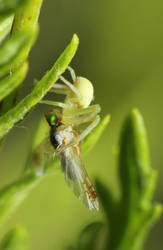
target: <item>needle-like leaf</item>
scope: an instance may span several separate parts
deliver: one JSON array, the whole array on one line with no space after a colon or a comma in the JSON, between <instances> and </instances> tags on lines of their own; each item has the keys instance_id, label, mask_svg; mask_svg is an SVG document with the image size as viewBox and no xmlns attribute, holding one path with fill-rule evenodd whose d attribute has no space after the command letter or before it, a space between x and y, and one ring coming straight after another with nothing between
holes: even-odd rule
<instances>
[{"instance_id":1,"label":"needle-like leaf","mask_svg":"<svg viewBox=\"0 0 163 250\"><path fill-rule=\"evenodd\" d=\"M6 16L0 17L0 44L7 35L10 31L12 26L14 16L13 18L13 15L11 15L7 17Z\"/></svg>"},{"instance_id":2,"label":"needle-like leaf","mask_svg":"<svg viewBox=\"0 0 163 250\"><path fill-rule=\"evenodd\" d=\"M25 77L28 69L28 65L29 64L25 63L13 73L9 75L1 80L0 81L0 101L8 95L16 88L21 84Z\"/></svg>"},{"instance_id":3,"label":"needle-like leaf","mask_svg":"<svg viewBox=\"0 0 163 250\"><path fill-rule=\"evenodd\" d=\"M3 15L7 15L13 13L19 9L21 7L28 1L30 0L0 0L0 14Z\"/></svg>"}]
</instances>

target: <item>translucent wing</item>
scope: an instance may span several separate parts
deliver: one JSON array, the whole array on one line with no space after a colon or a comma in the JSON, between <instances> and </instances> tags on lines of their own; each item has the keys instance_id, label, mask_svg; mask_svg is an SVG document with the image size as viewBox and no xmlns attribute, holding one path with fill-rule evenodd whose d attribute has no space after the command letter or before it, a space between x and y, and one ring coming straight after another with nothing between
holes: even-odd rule
<instances>
[{"instance_id":1,"label":"translucent wing","mask_svg":"<svg viewBox=\"0 0 163 250\"><path fill-rule=\"evenodd\" d=\"M96 192L92 184L91 183L87 173L83 165L82 164L81 160L77 153L76 149L73 147L69 147L61 152L60 151L60 156L61 166L65 176L65 179L68 184L77 197L87 206L90 210L95 209L99 210L99 206Z\"/></svg>"}]
</instances>

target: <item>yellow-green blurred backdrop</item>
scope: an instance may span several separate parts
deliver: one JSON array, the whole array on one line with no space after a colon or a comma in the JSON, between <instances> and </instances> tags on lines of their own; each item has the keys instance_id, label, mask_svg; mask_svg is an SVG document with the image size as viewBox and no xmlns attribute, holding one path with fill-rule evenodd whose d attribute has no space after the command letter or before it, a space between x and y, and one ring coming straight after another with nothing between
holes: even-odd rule
<instances>
[{"instance_id":1,"label":"yellow-green blurred backdrop","mask_svg":"<svg viewBox=\"0 0 163 250\"><path fill-rule=\"evenodd\" d=\"M163 2L159 0L86 0L45 0L43 6L40 17L40 34L30 56L30 71L24 85L22 97L31 90L34 77L40 79L51 66L72 37L73 33L77 33L80 39L80 45L76 56L71 64L78 75L85 76L93 82L95 90L95 102L100 104L102 108L102 116L109 113L113 116L110 125L94 149L85 160L87 170L92 179L97 176L117 194L117 168L114 153L123 120L128 112L135 107L139 108L144 117L148 133L153 168L159 170L157 190L155 197L157 201L163 202L163 128L163 38ZM32 250L60 250L73 242L84 225L95 220L104 220L102 213L90 212L80 203L67 187L61 173L57 171L56 175L48 177L37 186L13 215L1 231L2 235L15 224L22 224L28 229ZM32 137L39 119L49 107L43 107L38 105L21 124L17 125L10 133L1 154L0 175L1 187L14 180L19 176L24 166ZM163 227L163 220L160 220L149 235L145 249L152 250L161 250L163 243L162 235Z\"/></svg>"}]
</instances>

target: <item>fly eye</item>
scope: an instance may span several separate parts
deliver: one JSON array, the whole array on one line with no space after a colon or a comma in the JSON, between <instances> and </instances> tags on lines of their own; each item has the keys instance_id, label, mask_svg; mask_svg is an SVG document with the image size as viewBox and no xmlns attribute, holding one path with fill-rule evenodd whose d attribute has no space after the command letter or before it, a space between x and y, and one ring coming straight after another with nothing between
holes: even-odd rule
<instances>
[{"instance_id":1,"label":"fly eye","mask_svg":"<svg viewBox=\"0 0 163 250\"><path fill-rule=\"evenodd\" d=\"M58 118L56 114L51 114L47 116L47 120L50 126L55 126L57 124L58 120Z\"/></svg>"}]
</instances>

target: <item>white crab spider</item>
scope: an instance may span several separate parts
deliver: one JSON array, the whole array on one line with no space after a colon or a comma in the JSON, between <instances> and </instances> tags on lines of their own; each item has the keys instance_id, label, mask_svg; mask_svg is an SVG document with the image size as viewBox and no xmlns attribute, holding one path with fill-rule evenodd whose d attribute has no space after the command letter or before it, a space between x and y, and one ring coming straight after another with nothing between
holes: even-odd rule
<instances>
[{"instance_id":1,"label":"white crab spider","mask_svg":"<svg viewBox=\"0 0 163 250\"><path fill-rule=\"evenodd\" d=\"M79 143L96 127L100 120L98 113L100 112L100 105L89 105L93 99L94 95L94 90L92 84L88 79L81 77L76 77L74 70L70 67L67 68L70 72L73 80L73 84L68 81L62 76L60 78L64 84L54 84L52 91L62 94L66 95L65 101L64 103L45 100L40 102L42 103L56 106L63 109L62 111L55 109L51 111L46 113L46 118L51 128L50 135L51 144L54 146L55 152L59 153L60 163L61 161L61 167L64 173L66 182L67 182L72 190L81 201L84 202L89 209L99 209L98 201L96 192L93 186L90 181L87 173L81 161L80 154ZM78 128L81 124L91 122L80 134Z\"/></svg>"}]
</instances>

